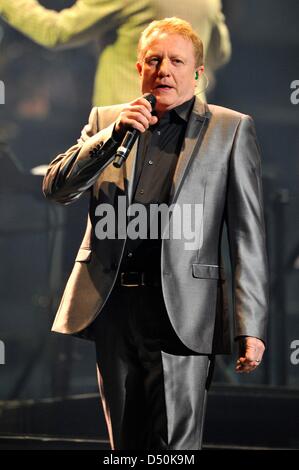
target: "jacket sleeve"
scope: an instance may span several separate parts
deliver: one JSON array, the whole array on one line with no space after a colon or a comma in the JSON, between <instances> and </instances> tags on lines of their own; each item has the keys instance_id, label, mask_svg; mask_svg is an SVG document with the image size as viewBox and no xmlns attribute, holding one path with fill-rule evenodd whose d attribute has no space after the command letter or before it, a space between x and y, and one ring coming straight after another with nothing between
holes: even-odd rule
<instances>
[{"instance_id":1,"label":"jacket sleeve","mask_svg":"<svg viewBox=\"0 0 299 470\"><path fill-rule=\"evenodd\" d=\"M253 120L248 116L242 116L235 137L231 154L229 172L226 208L226 217L233 281L233 295L235 326L235 336L251 336L259 338L265 341L268 309L268 265L265 240L265 225L264 221L260 155Z\"/></svg>"},{"instance_id":2,"label":"jacket sleeve","mask_svg":"<svg viewBox=\"0 0 299 470\"><path fill-rule=\"evenodd\" d=\"M64 153L58 155L50 164L43 181L43 192L46 197L55 201L66 205L77 199L94 184L99 175L108 164L112 162L114 156L119 145L117 141L112 138L114 123L102 130L99 130L98 117L98 108L94 107L90 114L88 123L83 129L77 143L70 148Z\"/></svg>"},{"instance_id":3,"label":"jacket sleeve","mask_svg":"<svg viewBox=\"0 0 299 470\"><path fill-rule=\"evenodd\" d=\"M44 7L35 0L0 0L0 14L4 20L39 44L51 48L56 48L68 45L73 46L80 45L105 33L112 24L116 25L119 21L123 7L123 0L77 0L74 5L58 12Z\"/></svg>"}]
</instances>

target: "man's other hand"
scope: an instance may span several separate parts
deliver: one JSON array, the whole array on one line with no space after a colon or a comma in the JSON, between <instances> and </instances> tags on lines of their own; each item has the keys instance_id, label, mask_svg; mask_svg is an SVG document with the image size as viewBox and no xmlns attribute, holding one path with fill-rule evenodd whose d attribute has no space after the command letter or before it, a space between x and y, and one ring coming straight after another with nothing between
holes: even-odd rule
<instances>
[{"instance_id":1,"label":"man's other hand","mask_svg":"<svg viewBox=\"0 0 299 470\"><path fill-rule=\"evenodd\" d=\"M261 363L265 348L263 341L255 337L245 336L239 338L239 357L237 361L235 370L239 373L243 373L244 372L249 373L256 369Z\"/></svg>"}]
</instances>

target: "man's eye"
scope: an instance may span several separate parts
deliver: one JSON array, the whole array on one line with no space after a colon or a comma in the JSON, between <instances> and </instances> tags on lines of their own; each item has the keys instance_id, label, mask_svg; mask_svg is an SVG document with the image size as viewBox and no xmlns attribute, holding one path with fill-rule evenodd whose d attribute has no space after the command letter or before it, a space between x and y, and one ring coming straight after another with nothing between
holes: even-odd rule
<instances>
[{"instance_id":1,"label":"man's eye","mask_svg":"<svg viewBox=\"0 0 299 470\"><path fill-rule=\"evenodd\" d=\"M155 58L152 58L148 60L148 64L152 65L156 65L159 61L159 59L154 57Z\"/></svg>"},{"instance_id":2,"label":"man's eye","mask_svg":"<svg viewBox=\"0 0 299 470\"><path fill-rule=\"evenodd\" d=\"M173 62L179 64L183 63L184 62L180 59L173 59Z\"/></svg>"}]
</instances>

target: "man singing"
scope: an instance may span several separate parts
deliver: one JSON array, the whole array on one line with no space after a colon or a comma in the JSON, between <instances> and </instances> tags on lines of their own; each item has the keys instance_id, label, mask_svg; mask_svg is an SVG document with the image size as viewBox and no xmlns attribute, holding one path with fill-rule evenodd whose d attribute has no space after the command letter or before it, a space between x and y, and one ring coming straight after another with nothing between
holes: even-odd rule
<instances>
[{"instance_id":1,"label":"man singing","mask_svg":"<svg viewBox=\"0 0 299 470\"><path fill-rule=\"evenodd\" d=\"M203 104L195 95L196 82L204 70L202 43L190 24L176 17L152 22L143 32L139 41L137 66L143 95L130 103L92 109L89 120L76 144L53 160L45 177L43 189L46 197L64 204L74 201L86 191L90 191L90 206L87 228L53 325L53 331L90 338L95 341L100 392L112 449L139 450L195 450L201 448L207 389L210 383L215 354L229 353L230 347L226 286L221 253L221 242L224 223L227 227L232 272L235 328L234 335L240 346L236 372L252 372L260 363L263 357L268 303L267 266L263 212L260 158L253 122L249 116L219 106ZM128 129L137 129L140 134L125 163L119 169L112 163ZM158 236L152 237L153 208L163 204L170 209L167 223L159 223ZM133 236L129 227L135 207L143 207L145 216L134 226L140 237ZM116 211L116 219L111 227L102 228L112 219L103 219L110 207ZM192 218L195 237L192 244L185 226ZM147 96L150 92L156 99L154 112ZM125 207L126 230L121 229L124 216L121 207ZM182 215L188 207L190 217L177 217L178 213ZM182 230L177 230L179 223L183 224Z\"/></svg>"}]
</instances>

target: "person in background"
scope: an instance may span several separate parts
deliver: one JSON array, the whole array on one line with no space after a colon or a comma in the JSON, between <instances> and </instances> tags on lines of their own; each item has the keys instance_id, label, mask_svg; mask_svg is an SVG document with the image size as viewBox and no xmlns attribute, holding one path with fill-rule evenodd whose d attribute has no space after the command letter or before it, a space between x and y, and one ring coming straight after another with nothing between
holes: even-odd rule
<instances>
[{"instance_id":1,"label":"person in background","mask_svg":"<svg viewBox=\"0 0 299 470\"><path fill-rule=\"evenodd\" d=\"M96 43L98 51L98 60L94 83L93 104L98 106L114 104L133 100L139 93L139 85L135 70L135 53L141 31L152 20L172 16L178 16L192 23L195 30L200 36L203 42L205 50L205 73L210 84L214 83L214 71L229 60L231 52L231 46L229 33L222 10L221 0L187 0L183 1L171 0L78 0L69 8L57 12L43 6L36 0L0 0L0 16L12 26L39 44L55 50L66 47L76 47L92 41ZM199 92L203 92L201 98L205 97L206 80L203 79L199 85Z\"/></svg>"}]
</instances>

